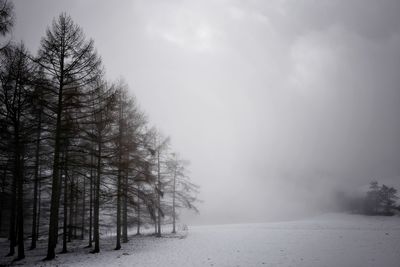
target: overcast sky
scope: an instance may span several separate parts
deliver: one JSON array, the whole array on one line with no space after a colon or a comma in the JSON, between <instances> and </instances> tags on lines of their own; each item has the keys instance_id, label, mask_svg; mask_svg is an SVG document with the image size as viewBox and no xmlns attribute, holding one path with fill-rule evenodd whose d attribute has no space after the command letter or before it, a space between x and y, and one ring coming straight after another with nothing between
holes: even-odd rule
<instances>
[{"instance_id":1,"label":"overcast sky","mask_svg":"<svg viewBox=\"0 0 400 267\"><path fill-rule=\"evenodd\" d=\"M371 0L355 1L311 0L229 1L225 0L205 1L100 1L96 0L54 1L34 1L14 0L17 20L13 35L16 40L23 39L31 51L35 54L46 28L59 13L65 11L81 26L88 37L93 38L110 80L124 77L151 122L172 138L173 147L185 158L191 161L191 177L201 188L200 216L184 216L189 223L217 223L256 222L300 216L317 212L331 201L333 193L338 190L356 190L374 179L400 187L400 1Z\"/></svg>"}]
</instances>

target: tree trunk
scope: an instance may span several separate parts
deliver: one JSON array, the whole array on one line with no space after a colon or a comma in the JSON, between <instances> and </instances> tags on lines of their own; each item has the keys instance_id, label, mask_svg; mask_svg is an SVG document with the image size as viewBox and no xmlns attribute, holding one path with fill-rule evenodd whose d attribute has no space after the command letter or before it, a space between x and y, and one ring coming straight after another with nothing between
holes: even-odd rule
<instances>
[{"instance_id":1,"label":"tree trunk","mask_svg":"<svg viewBox=\"0 0 400 267\"><path fill-rule=\"evenodd\" d=\"M124 177L124 183L123 192L124 190L123 197L123 234L122 239L123 237L123 243L127 243L128 241L128 210L127 206L128 198L128 177L127 173Z\"/></svg>"},{"instance_id":2,"label":"tree trunk","mask_svg":"<svg viewBox=\"0 0 400 267\"><path fill-rule=\"evenodd\" d=\"M177 169L176 165L174 169L173 186L173 215L172 213L173 217L173 228L172 233L176 233L176 218L175 203L176 199L175 201L176 195L176 167Z\"/></svg>"},{"instance_id":3,"label":"tree trunk","mask_svg":"<svg viewBox=\"0 0 400 267\"><path fill-rule=\"evenodd\" d=\"M23 209L24 211L23 202L23 169L22 158L18 152L18 157L17 162L18 160L17 169L17 193L17 217L18 241L17 239L18 245L18 254L17 259L19 260L25 258L24 247L24 224Z\"/></svg>"},{"instance_id":4,"label":"tree trunk","mask_svg":"<svg viewBox=\"0 0 400 267\"><path fill-rule=\"evenodd\" d=\"M46 259L50 260L55 258L55 250L58 232L59 203L59 169L60 149L61 127L62 107L63 103L62 99L63 95L64 73L65 72L61 71L60 77L58 97L58 101L57 112L56 117L57 117L55 138L54 155L53 165L52 184L51 200L50 215L49 230L48 239L48 246ZM62 50L61 56L60 69L64 71L64 54Z\"/></svg>"},{"instance_id":5,"label":"tree trunk","mask_svg":"<svg viewBox=\"0 0 400 267\"><path fill-rule=\"evenodd\" d=\"M95 178L93 174L94 157L93 153L95 152L93 151L91 151L91 156L90 175L90 194L89 213L89 242L88 247L92 247L92 242L93 240L92 235L93 231L92 227L93 217L93 196L94 186L93 186Z\"/></svg>"},{"instance_id":6,"label":"tree trunk","mask_svg":"<svg viewBox=\"0 0 400 267\"><path fill-rule=\"evenodd\" d=\"M60 203L60 200L62 192L63 185L62 184L62 172L61 170L62 166L62 162L60 163L59 180L59 186L58 193L59 191L58 198L58 203ZM60 221L59 219L56 221L55 232L55 248L57 247L59 239L59 231L60 227L59 226ZM59 217L59 215L57 216ZM60 204L59 205L60 207Z\"/></svg>"},{"instance_id":7,"label":"tree trunk","mask_svg":"<svg viewBox=\"0 0 400 267\"><path fill-rule=\"evenodd\" d=\"M116 242L116 246L115 250L119 250L121 247L120 243L121 231L121 196L122 192L121 187L122 179L121 174L122 176L122 155L123 151L122 146L122 93L120 90L119 99L119 120L118 147L118 164L117 185L117 217Z\"/></svg>"},{"instance_id":8,"label":"tree trunk","mask_svg":"<svg viewBox=\"0 0 400 267\"><path fill-rule=\"evenodd\" d=\"M68 229L67 225L68 219L68 187L67 178L68 180L67 173L67 155L65 155L64 158L64 180L63 178L64 184L64 197L63 210L64 214L63 223L63 244L62 253L67 253L67 233ZM67 152L67 148L65 152L66 154Z\"/></svg>"},{"instance_id":9,"label":"tree trunk","mask_svg":"<svg viewBox=\"0 0 400 267\"><path fill-rule=\"evenodd\" d=\"M120 243L121 231L121 170L119 167L118 171L117 192L117 218L116 241L116 245L115 250L119 250L121 247Z\"/></svg>"},{"instance_id":10,"label":"tree trunk","mask_svg":"<svg viewBox=\"0 0 400 267\"><path fill-rule=\"evenodd\" d=\"M161 205L161 201L160 197L161 191L161 183L160 164L160 152L158 148L157 153L157 171L158 183L157 202L158 206L157 215L157 237L161 237L161 211L160 213Z\"/></svg>"},{"instance_id":11,"label":"tree trunk","mask_svg":"<svg viewBox=\"0 0 400 267\"><path fill-rule=\"evenodd\" d=\"M14 120L14 128L15 150L15 161L14 165L15 169L14 171L15 179L17 183L17 232L18 254L17 259L21 259L25 258L24 249L24 226L23 209L24 211L23 202L23 186L24 180L23 167L24 169L22 146L20 138L20 112L21 112L20 108L21 88L17 84L18 92L18 109L16 118Z\"/></svg>"},{"instance_id":12,"label":"tree trunk","mask_svg":"<svg viewBox=\"0 0 400 267\"><path fill-rule=\"evenodd\" d=\"M16 212L17 192L17 184L16 177L13 175L11 190L12 194L11 195L11 206L10 213L9 234L9 242L10 240L9 252L7 256L13 256L15 252L15 247L17 242L16 239Z\"/></svg>"},{"instance_id":13,"label":"tree trunk","mask_svg":"<svg viewBox=\"0 0 400 267\"><path fill-rule=\"evenodd\" d=\"M30 248L31 250L36 248L37 232L37 224L36 226L37 220L37 213L38 191L39 173L40 155L40 148L41 126L41 120L42 114L41 110L39 110L38 119L38 123L36 139L35 158L34 182L34 197L33 202L32 223L32 233L31 244Z\"/></svg>"},{"instance_id":14,"label":"tree trunk","mask_svg":"<svg viewBox=\"0 0 400 267\"><path fill-rule=\"evenodd\" d=\"M41 205L41 182L39 179L38 184L38 204L37 221L37 227L36 234L37 232L36 238L38 241L39 237L39 233L40 221ZM41 178L41 170L39 170L39 175Z\"/></svg>"},{"instance_id":15,"label":"tree trunk","mask_svg":"<svg viewBox=\"0 0 400 267\"><path fill-rule=\"evenodd\" d=\"M74 198L74 191L73 193L74 187L74 182L73 177L70 177L70 187L69 206L69 213L68 232L68 242L70 242L72 241L73 229L72 230L73 224L73 216Z\"/></svg>"},{"instance_id":16,"label":"tree trunk","mask_svg":"<svg viewBox=\"0 0 400 267\"><path fill-rule=\"evenodd\" d=\"M78 195L77 184L75 185L74 200L74 212L71 214L75 215L73 217L73 222L72 226L73 232L73 238L76 239L77 237L78 213L78 201L79 203Z\"/></svg>"},{"instance_id":17,"label":"tree trunk","mask_svg":"<svg viewBox=\"0 0 400 267\"><path fill-rule=\"evenodd\" d=\"M84 177L83 184L82 201L82 209L81 220L81 234L80 239L83 240L84 238L85 225L85 221L86 203L86 174Z\"/></svg>"},{"instance_id":18,"label":"tree trunk","mask_svg":"<svg viewBox=\"0 0 400 267\"><path fill-rule=\"evenodd\" d=\"M91 252L96 253L100 252L99 241L99 207L100 189L101 169L101 164L102 146L102 142L101 138L99 138L98 143L98 149L97 170L97 177L95 187L94 211L94 238L95 246L93 251Z\"/></svg>"},{"instance_id":19,"label":"tree trunk","mask_svg":"<svg viewBox=\"0 0 400 267\"><path fill-rule=\"evenodd\" d=\"M140 188L138 184L138 191L137 195L138 193L137 200L137 233L135 234L140 235L141 218L140 215L141 217L140 203L139 192Z\"/></svg>"},{"instance_id":20,"label":"tree trunk","mask_svg":"<svg viewBox=\"0 0 400 267\"><path fill-rule=\"evenodd\" d=\"M1 183L1 192L0 207L0 234L1 232L3 219L2 214L3 216L3 206L5 193L5 184L7 172L7 166L4 166L2 178Z\"/></svg>"}]
</instances>

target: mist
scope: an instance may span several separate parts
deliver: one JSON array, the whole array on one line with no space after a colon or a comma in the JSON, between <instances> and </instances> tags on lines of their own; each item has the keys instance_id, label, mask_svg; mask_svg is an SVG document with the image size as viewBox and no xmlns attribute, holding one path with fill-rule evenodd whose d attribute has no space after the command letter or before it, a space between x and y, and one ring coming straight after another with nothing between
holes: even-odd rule
<instances>
[{"instance_id":1,"label":"mist","mask_svg":"<svg viewBox=\"0 0 400 267\"><path fill-rule=\"evenodd\" d=\"M124 78L152 123L171 136L172 143L182 157L190 159L190 178L201 187L199 209L201 214L185 213L183 220L190 224L209 224L270 221L295 218L334 210L336 192L353 192L374 180L400 187L400 77L398 71L400 67L400 3L396 0L378 1L154 1L41 1L14 1L17 18L13 33L14 40L23 39L30 51L37 52L41 38L52 19L58 14L65 11L84 29L87 36L93 38L110 79Z\"/></svg>"}]
</instances>

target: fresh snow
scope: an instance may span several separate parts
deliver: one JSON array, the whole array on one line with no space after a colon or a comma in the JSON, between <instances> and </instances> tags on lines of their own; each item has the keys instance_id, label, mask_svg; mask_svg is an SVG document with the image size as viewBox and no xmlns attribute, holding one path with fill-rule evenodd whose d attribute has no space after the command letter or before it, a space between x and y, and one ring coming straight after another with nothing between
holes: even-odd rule
<instances>
[{"instance_id":1,"label":"fresh snow","mask_svg":"<svg viewBox=\"0 0 400 267\"><path fill-rule=\"evenodd\" d=\"M359 215L339 214L328 214L308 219L285 222L250 224L200 226L189 227L188 233L183 233L176 235L166 234L162 239L147 235L137 236L131 236L128 244L123 244L123 248L118 251L112 250L114 238L103 238L102 243L102 252L98 254L89 254L89 249L82 249L80 243L70 244L74 248L69 254L58 254L56 260L49 262L42 262L45 243L40 244L44 247L35 251L27 251L27 259L14 264L29 266L137 266L145 267L150 266L267 266L330 266L335 267L340 266L359 267L375 266L396 267L400 266L400 217L371 217ZM0 263L4 262L5 258L1 258ZM5 248L2 241L1 250Z\"/></svg>"}]
</instances>

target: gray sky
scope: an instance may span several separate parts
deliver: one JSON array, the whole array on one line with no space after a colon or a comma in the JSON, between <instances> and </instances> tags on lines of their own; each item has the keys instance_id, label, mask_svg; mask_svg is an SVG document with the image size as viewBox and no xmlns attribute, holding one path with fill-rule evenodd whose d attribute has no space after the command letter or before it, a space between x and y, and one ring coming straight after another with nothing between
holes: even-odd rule
<instances>
[{"instance_id":1,"label":"gray sky","mask_svg":"<svg viewBox=\"0 0 400 267\"><path fill-rule=\"evenodd\" d=\"M192 180L201 186L201 214L196 217L189 215L184 216L189 223L210 223L253 222L296 217L316 212L331 201L332 192L346 188L357 189L374 179L400 187L400 1L334 0L208 1L99 1L95 0L77 1L31 1L15 0L17 21L13 34L15 39L23 39L32 52L36 52L46 28L60 12L65 11L82 27L88 37L92 37L103 60L109 80L124 77L153 124L172 137L173 147L184 157L190 159Z\"/></svg>"}]
</instances>

